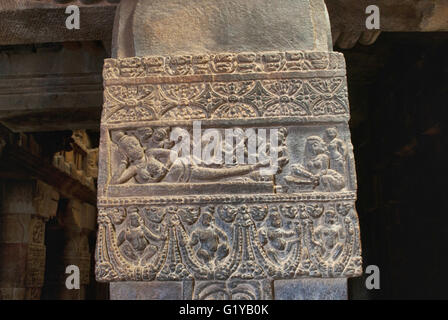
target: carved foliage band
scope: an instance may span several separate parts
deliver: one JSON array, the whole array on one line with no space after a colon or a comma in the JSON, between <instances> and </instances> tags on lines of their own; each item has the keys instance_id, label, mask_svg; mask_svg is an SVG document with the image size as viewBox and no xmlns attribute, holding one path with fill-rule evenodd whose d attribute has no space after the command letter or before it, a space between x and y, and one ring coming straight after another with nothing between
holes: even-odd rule
<instances>
[{"instance_id":1,"label":"carved foliage band","mask_svg":"<svg viewBox=\"0 0 448 320\"><path fill-rule=\"evenodd\" d=\"M345 76L345 63L342 55L337 53L309 52L290 52L288 53L266 53L224 54L193 56L127 58L106 60L104 68L105 90L105 101L102 122L107 123L160 120L219 119L253 118L262 117L291 117L348 116L348 106Z\"/></svg>"}]
</instances>

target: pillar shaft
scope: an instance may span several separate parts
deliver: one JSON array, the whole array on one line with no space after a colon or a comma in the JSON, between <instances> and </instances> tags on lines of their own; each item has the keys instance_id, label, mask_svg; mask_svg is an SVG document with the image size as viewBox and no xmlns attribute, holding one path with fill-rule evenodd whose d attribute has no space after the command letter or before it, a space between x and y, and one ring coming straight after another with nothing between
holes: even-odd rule
<instances>
[{"instance_id":1,"label":"pillar shaft","mask_svg":"<svg viewBox=\"0 0 448 320\"><path fill-rule=\"evenodd\" d=\"M345 62L342 54L332 52L329 22L325 6L322 0L283 1L279 3L265 0L242 0L146 1L134 0L121 5L115 24L115 58L106 60L104 70L105 100L102 114L98 186L99 228L96 257L96 276L99 281L155 281L147 286L115 283L112 287L111 297L206 299L250 299L301 298L288 292L305 284L296 278L343 278L334 282L307 284L309 288L346 286L345 278L361 275L361 263L358 219L354 205L356 198L356 181L352 148L348 126L349 110L347 95Z\"/></svg>"}]
</instances>

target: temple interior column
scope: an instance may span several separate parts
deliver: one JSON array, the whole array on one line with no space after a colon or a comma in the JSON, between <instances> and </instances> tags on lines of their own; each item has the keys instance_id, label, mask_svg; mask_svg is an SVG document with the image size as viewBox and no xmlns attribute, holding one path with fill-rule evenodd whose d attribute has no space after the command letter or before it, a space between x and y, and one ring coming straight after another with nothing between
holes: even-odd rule
<instances>
[{"instance_id":1,"label":"temple interior column","mask_svg":"<svg viewBox=\"0 0 448 320\"><path fill-rule=\"evenodd\" d=\"M54 189L38 180L1 180L0 237L0 291L2 299L40 299L42 287L44 283L46 252L45 242L45 222L56 215L59 195Z\"/></svg>"},{"instance_id":2,"label":"temple interior column","mask_svg":"<svg viewBox=\"0 0 448 320\"><path fill-rule=\"evenodd\" d=\"M111 282L111 299L347 299L347 278L362 275L360 234L356 208L356 175L348 121L350 117L347 89L345 61L342 54L333 52L329 17L323 0L286 0L279 3L266 0L130 0L120 4L115 22L112 59L105 60L103 76L105 88L99 154L98 197L98 233L96 253L96 277L98 281ZM244 130L246 140L227 136L228 132L239 132ZM215 156L210 163L207 152Z\"/></svg>"}]
</instances>

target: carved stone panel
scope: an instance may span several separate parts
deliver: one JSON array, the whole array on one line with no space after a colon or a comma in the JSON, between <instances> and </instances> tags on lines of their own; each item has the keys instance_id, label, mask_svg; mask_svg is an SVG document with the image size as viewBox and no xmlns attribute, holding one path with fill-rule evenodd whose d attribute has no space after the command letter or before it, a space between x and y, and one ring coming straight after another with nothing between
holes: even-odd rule
<instances>
[{"instance_id":1,"label":"carved stone panel","mask_svg":"<svg viewBox=\"0 0 448 320\"><path fill-rule=\"evenodd\" d=\"M28 288L39 288L43 286L44 282L45 266L46 252L46 248L44 243L45 233L45 224L44 220L39 217L33 217L31 220L29 230L29 239L27 256L26 267L26 271L25 286Z\"/></svg>"},{"instance_id":2,"label":"carved stone panel","mask_svg":"<svg viewBox=\"0 0 448 320\"><path fill-rule=\"evenodd\" d=\"M99 229L96 256L96 278L100 281L179 281L194 280L193 298L243 298L266 299L271 298L270 280L309 277L339 278L358 276L362 273L359 227L355 206L356 196L356 181L353 155L348 124L349 114L344 59L342 54L331 52L257 52L170 56L152 56L106 60L104 69L105 99L102 117L98 187Z\"/></svg>"}]
</instances>

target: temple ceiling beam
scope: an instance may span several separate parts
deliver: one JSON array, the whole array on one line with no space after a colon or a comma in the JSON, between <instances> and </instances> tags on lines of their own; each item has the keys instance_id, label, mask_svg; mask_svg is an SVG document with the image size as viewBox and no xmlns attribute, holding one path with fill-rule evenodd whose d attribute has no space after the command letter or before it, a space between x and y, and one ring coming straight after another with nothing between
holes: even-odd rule
<instances>
[{"instance_id":1,"label":"temple ceiling beam","mask_svg":"<svg viewBox=\"0 0 448 320\"><path fill-rule=\"evenodd\" d=\"M0 2L0 45L54 42L98 40L110 41L112 35L112 29L116 6L119 0L42 0L38 1L18 0L9 0ZM375 4L381 9L381 31L390 32L409 32L448 31L448 0L378 0L374 2L366 0L326 0L332 26L333 40L338 46L345 49L353 47L358 41L367 45L375 41L379 33L366 30L365 21L367 16L365 12L368 5ZM77 30L68 30L65 26L65 7L70 4L79 5L81 12L81 28Z\"/></svg>"}]
</instances>

